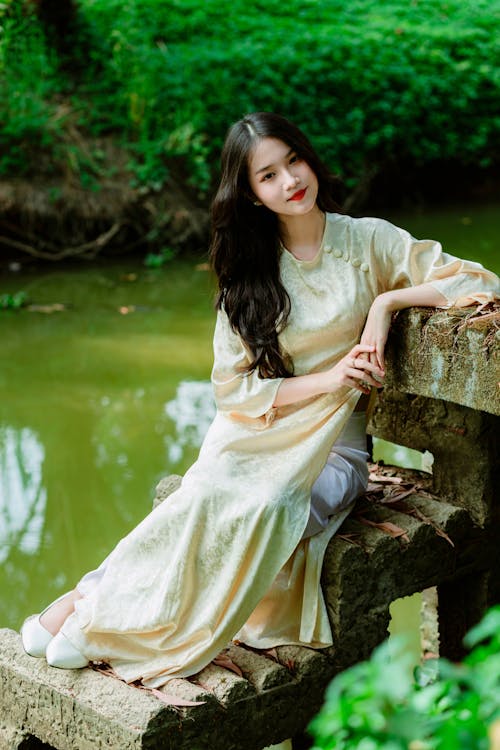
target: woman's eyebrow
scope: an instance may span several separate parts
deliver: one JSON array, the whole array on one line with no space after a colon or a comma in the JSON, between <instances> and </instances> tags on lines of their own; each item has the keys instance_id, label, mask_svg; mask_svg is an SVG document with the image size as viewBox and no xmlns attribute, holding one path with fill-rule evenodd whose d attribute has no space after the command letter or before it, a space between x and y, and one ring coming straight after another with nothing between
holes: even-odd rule
<instances>
[{"instance_id":1,"label":"woman's eyebrow","mask_svg":"<svg viewBox=\"0 0 500 750\"><path fill-rule=\"evenodd\" d=\"M256 171L255 175L270 169L274 166L274 164L270 164L270 165L265 166ZM292 147L284 156L283 158L285 159L289 157L294 151Z\"/></svg>"}]
</instances>

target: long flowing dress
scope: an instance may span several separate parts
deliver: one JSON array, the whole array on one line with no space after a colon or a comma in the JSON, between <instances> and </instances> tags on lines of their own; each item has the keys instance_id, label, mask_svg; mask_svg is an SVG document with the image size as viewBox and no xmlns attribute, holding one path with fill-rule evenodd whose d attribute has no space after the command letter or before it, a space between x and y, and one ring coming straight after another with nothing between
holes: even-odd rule
<instances>
[{"instance_id":1,"label":"long flowing dress","mask_svg":"<svg viewBox=\"0 0 500 750\"><path fill-rule=\"evenodd\" d=\"M331 631L319 580L325 547L348 511L335 515L323 531L302 539L309 516L311 489L360 395L349 386L286 407L272 407L282 379L266 379L243 371L249 356L239 336L233 332L222 310L216 321L212 380L218 409L196 461L184 476L180 488L154 510L114 548L96 585L87 588L61 631L90 660L106 660L125 681L141 680L150 687L160 686L172 678L193 675L209 663L233 637L259 648L294 643L320 648L331 644ZM452 304L464 305L490 300L500 293L499 279L477 263L458 259L443 252L439 243L429 240L417 241L405 231L379 219L328 214L320 250L311 261L299 261L283 249L280 260L280 275L292 302L290 319L279 337L281 346L291 355L296 376L331 368L358 342L371 304L377 295L387 290L430 282Z\"/></svg>"}]
</instances>

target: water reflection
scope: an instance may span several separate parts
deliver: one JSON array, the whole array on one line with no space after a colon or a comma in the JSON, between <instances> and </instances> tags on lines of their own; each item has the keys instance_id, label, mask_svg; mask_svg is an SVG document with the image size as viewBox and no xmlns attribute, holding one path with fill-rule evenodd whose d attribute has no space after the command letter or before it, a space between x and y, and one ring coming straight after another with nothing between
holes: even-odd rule
<instances>
[{"instance_id":1,"label":"water reflection","mask_svg":"<svg viewBox=\"0 0 500 750\"><path fill-rule=\"evenodd\" d=\"M32 555L40 549L47 502L47 491L43 484L43 474L42 470L45 457L44 448L35 433L29 428L16 429L8 426L0 426L0 564L7 559L11 550L15 548L25 554Z\"/></svg>"},{"instance_id":2,"label":"water reflection","mask_svg":"<svg viewBox=\"0 0 500 750\"><path fill-rule=\"evenodd\" d=\"M174 399L166 403L164 407L164 412L174 423L176 431L174 435L165 435L165 445L169 463L174 464L182 460L187 449L199 448L210 425L215 415L216 411L211 382L207 381L182 381L178 386Z\"/></svg>"}]
</instances>

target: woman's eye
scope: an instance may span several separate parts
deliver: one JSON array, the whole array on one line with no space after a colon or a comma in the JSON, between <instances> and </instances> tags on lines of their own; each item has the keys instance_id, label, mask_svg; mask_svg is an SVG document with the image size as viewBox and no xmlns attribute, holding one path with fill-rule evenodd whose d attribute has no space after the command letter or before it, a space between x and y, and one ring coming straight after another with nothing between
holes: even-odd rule
<instances>
[{"instance_id":1,"label":"woman's eye","mask_svg":"<svg viewBox=\"0 0 500 750\"><path fill-rule=\"evenodd\" d=\"M262 179L264 181L268 180L272 178L274 173L270 173L272 172L265 174Z\"/></svg>"},{"instance_id":2,"label":"woman's eye","mask_svg":"<svg viewBox=\"0 0 500 750\"><path fill-rule=\"evenodd\" d=\"M292 164L298 162L300 159L301 158L297 155L293 155L290 159L290 164Z\"/></svg>"}]
</instances>

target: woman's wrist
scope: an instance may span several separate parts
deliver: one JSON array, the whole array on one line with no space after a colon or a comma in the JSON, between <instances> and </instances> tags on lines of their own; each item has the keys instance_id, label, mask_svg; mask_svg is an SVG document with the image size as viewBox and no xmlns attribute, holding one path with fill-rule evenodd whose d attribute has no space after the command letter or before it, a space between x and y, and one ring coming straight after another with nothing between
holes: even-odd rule
<instances>
[{"instance_id":1,"label":"woman's wrist","mask_svg":"<svg viewBox=\"0 0 500 750\"><path fill-rule=\"evenodd\" d=\"M401 290L395 290L393 291L384 292L377 296L372 304L372 305L381 310L388 312L393 312L400 309L405 306L403 301L400 298L398 302L397 292Z\"/></svg>"}]
</instances>

